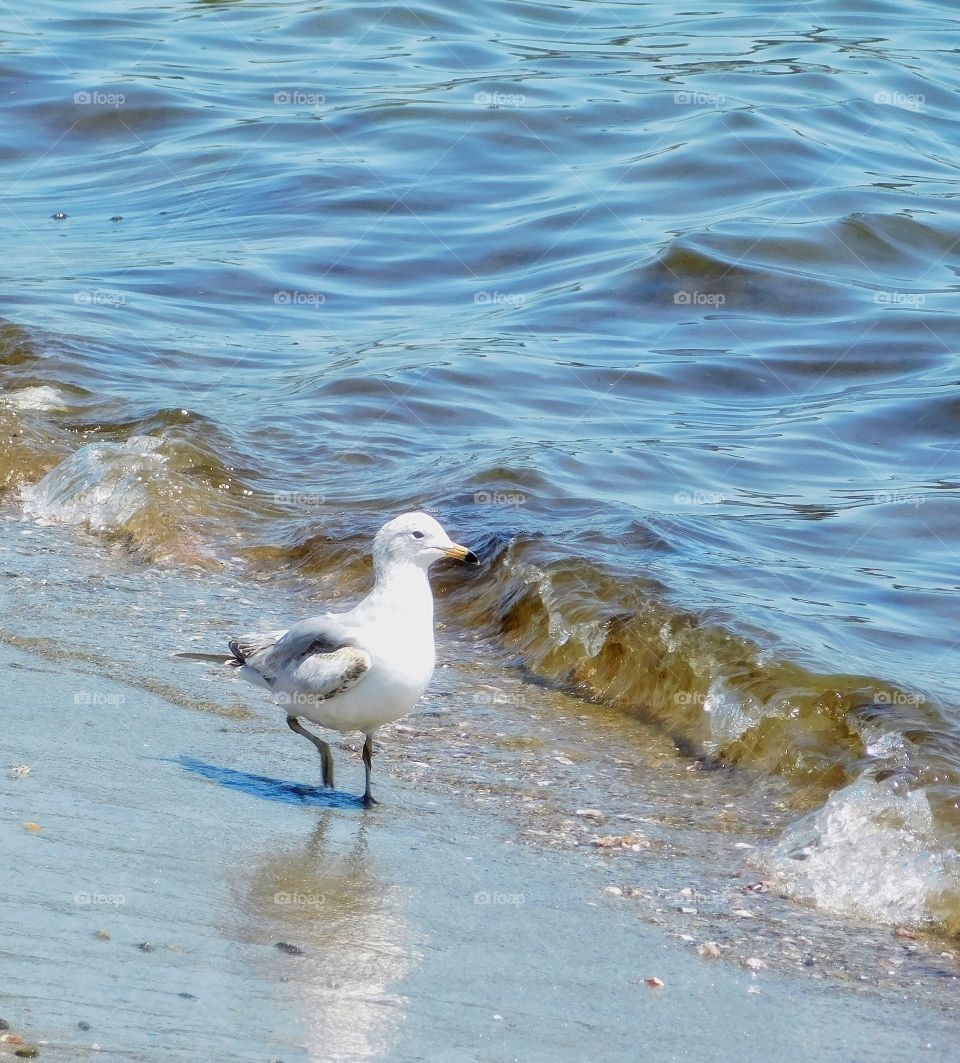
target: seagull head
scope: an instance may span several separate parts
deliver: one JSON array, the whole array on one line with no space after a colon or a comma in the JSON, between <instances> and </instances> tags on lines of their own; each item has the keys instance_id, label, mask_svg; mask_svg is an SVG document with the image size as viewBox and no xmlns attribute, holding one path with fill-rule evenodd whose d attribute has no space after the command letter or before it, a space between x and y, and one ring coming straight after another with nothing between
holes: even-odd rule
<instances>
[{"instance_id":1,"label":"seagull head","mask_svg":"<svg viewBox=\"0 0 960 1063\"><path fill-rule=\"evenodd\" d=\"M436 561L446 557L456 559L472 565L479 565L479 560L473 551L452 541L438 521L424 512L412 512L398 516L383 526L374 538L373 555L376 568L381 572L385 567L403 563L411 564L425 571Z\"/></svg>"}]
</instances>

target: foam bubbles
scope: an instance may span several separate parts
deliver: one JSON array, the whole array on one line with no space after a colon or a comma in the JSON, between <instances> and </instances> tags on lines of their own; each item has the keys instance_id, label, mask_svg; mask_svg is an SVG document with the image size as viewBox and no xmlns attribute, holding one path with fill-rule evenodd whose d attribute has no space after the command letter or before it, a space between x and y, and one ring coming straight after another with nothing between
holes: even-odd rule
<instances>
[{"instance_id":1,"label":"foam bubbles","mask_svg":"<svg viewBox=\"0 0 960 1063\"><path fill-rule=\"evenodd\" d=\"M22 490L25 513L43 522L82 525L98 532L119 531L139 512L148 506L150 499L148 483L163 475L166 458L159 451L160 441L146 436L133 436L122 443L91 443L76 451L46 474L37 484L24 486Z\"/></svg>"},{"instance_id":2,"label":"foam bubbles","mask_svg":"<svg viewBox=\"0 0 960 1063\"><path fill-rule=\"evenodd\" d=\"M833 793L823 807L793 824L765 860L790 895L834 913L854 915L889 924L919 924L933 920L946 899L960 900L960 854L940 841L928 799L922 790L897 795L888 785L863 778Z\"/></svg>"},{"instance_id":3,"label":"foam bubbles","mask_svg":"<svg viewBox=\"0 0 960 1063\"><path fill-rule=\"evenodd\" d=\"M23 388L7 393L2 397L2 401L16 409L41 411L60 410L68 408L71 404L69 398L62 392L52 387L44 385Z\"/></svg>"}]
</instances>

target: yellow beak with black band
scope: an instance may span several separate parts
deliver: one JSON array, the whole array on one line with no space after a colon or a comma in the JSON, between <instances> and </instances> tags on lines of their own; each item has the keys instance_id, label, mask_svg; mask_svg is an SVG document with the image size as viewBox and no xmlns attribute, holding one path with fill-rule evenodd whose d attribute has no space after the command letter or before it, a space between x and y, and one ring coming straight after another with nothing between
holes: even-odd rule
<instances>
[{"instance_id":1,"label":"yellow beak with black band","mask_svg":"<svg viewBox=\"0 0 960 1063\"><path fill-rule=\"evenodd\" d=\"M461 561L471 565L479 565L479 559L475 553L462 545L454 544L445 550L446 556Z\"/></svg>"}]
</instances>

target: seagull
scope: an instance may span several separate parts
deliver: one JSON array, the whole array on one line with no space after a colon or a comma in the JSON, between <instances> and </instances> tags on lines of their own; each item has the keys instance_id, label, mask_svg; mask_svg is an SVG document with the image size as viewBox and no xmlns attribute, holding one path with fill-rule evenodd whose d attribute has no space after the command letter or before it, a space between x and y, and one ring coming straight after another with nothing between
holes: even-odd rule
<instances>
[{"instance_id":1,"label":"seagull","mask_svg":"<svg viewBox=\"0 0 960 1063\"><path fill-rule=\"evenodd\" d=\"M230 658L215 654L215 659L237 670L240 676L273 694L275 703L285 710L288 728L312 743L321 755L323 786L334 787L334 760L328 743L301 725L301 719L336 732L360 731L365 737L362 754L365 771L364 807L376 805L371 793L373 738L378 728L410 713L431 680L435 664L433 597L427 573L433 563L447 556L474 566L480 563L474 551L453 542L437 520L422 511L398 516L384 525L373 539L374 588L353 610L340 613L328 612L302 620L286 630L245 634L229 641ZM186 658L210 660L210 654L179 654Z\"/></svg>"}]
</instances>

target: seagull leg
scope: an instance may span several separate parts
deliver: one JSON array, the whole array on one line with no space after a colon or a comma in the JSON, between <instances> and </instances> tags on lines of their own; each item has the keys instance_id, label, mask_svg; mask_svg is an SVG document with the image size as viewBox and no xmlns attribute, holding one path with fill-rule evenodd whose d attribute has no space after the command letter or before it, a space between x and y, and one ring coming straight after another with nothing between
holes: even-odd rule
<instances>
[{"instance_id":1,"label":"seagull leg","mask_svg":"<svg viewBox=\"0 0 960 1063\"><path fill-rule=\"evenodd\" d=\"M334 762L329 744L305 729L299 722L296 716L287 716L287 723L291 730L309 740L316 748L320 754L322 762L323 785L330 788L334 788Z\"/></svg>"},{"instance_id":2,"label":"seagull leg","mask_svg":"<svg viewBox=\"0 0 960 1063\"><path fill-rule=\"evenodd\" d=\"M365 770L365 790L363 796L363 803L365 807L369 808L379 803L372 797L371 788L372 756L373 756L373 740L372 733L366 735L362 751L362 758Z\"/></svg>"}]
</instances>

